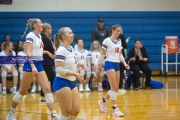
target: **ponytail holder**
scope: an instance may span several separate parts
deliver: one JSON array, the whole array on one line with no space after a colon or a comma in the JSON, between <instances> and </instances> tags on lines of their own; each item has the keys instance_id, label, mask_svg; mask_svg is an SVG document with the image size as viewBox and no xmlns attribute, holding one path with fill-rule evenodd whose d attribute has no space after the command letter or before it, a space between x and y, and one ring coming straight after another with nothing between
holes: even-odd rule
<instances>
[{"instance_id":1,"label":"ponytail holder","mask_svg":"<svg viewBox=\"0 0 180 120\"><path fill-rule=\"evenodd\" d=\"M32 21L31 17L28 21L28 22Z\"/></svg>"}]
</instances>

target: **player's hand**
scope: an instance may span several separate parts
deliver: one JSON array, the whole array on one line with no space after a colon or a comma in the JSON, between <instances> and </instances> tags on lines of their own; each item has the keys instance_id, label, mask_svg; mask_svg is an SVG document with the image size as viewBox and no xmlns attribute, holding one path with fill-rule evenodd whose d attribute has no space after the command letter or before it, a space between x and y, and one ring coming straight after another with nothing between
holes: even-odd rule
<instances>
[{"instance_id":1,"label":"player's hand","mask_svg":"<svg viewBox=\"0 0 180 120\"><path fill-rule=\"evenodd\" d=\"M84 80L83 76L81 74L77 73L76 72L75 76L77 80L82 81Z\"/></svg>"},{"instance_id":2,"label":"player's hand","mask_svg":"<svg viewBox=\"0 0 180 120\"><path fill-rule=\"evenodd\" d=\"M8 73L11 73L11 69L8 69Z\"/></svg>"},{"instance_id":3,"label":"player's hand","mask_svg":"<svg viewBox=\"0 0 180 120\"><path fill-rule=\"evenodd\" d=\"M37 69L34 65L32 68L32 72L34 73L35 76L38 72Z\"/></svg>"},{"instance_id":4,"label":"player's hand","mask_svg":"<svg viewBox=\"0 0 180 120\"><path fill-rule=\"evenodd\" d=\"M125 67L128 71L130 68L128 64L124 64Z\"/></svg>"},{"instance_id":5,"label":"player's hand","mask_svg":"<svg viewBox=\"0 0 180 120\"><path fill-rule=\"evenodd\" d=\"M85 69L85 65L82 63L78 63L77 66L77 68L82 67L80 68Z\"/></svg>"},{"instance_id":6,"label":"player's hand","mask_svg":"<svg viewBox=\"0 0 180 120\"><path fill-rule=\"evenodd\" d=\"M98 66L96 70L96 76L98 79L98 77L100 73L100 67Z\"/></svg>"}]
</instances>

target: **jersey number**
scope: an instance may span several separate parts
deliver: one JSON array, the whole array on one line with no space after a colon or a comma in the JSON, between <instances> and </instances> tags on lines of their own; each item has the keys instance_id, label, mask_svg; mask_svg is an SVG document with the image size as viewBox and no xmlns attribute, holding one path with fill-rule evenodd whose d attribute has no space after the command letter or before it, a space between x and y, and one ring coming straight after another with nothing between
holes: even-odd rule
<instances>
[{"instance_id":1,"label":"jersey number","mask_svg":"<svg viewBox=\"0 0 180 120\"><path fill-rule=\"evenodd\" d=\"M96 58L98 58L98 55L96 55Z\"/></svg>"},{"instance_id":2,"label":"jersey number","mask_svg":"<svg viewBox=\"0 0 180 120\"><path fill-rule=\"evenodd\" d=\"M76 64L77 64L77 60L75 56L74 55L75 63Z\"/></svg>"},{"instance_id":3,"label":"jersey number","mask_svg":"<svg viewBox=\"0 0 180 120\"><path fill-rule=\"evenodd\" d=\"M115 53L119 53L119 47L115 47Z\"/></svg>"},{"instance_id":4,"label":"jersey number","mask_svg":"<svg viewBox=\"0 0 180 120\"><path fill-rule=\"evenodd\" d=\"M40 42L40 48L43 48L44 47L43 42Z\"/></svg>"},{"instance_id":5,"label":"jersey number","mask_svg":"<svg viewBox=\"0 0 180 120\"><path fill-rule=\"evenodd\" d=\"M81 56L81 59L84 59L84 56Z\"/></svg>"}]
</instances>

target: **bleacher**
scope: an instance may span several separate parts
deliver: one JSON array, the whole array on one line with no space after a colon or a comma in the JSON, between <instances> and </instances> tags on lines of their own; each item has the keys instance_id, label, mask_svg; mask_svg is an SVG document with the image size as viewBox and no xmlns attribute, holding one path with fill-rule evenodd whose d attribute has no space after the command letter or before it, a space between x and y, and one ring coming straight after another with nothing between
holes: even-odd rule
<instances>
[{"instance_id":1,"label":"bleacher","mask_svg":"<svg viewBox=\"0 0 180 120\"><path fill-rule=\"evenodd\" d=\"M75 37L79 37L85 39L85 45L86 49L89 49L91 41L90 40L91 32L96 25L97 25L97 21L99 17L103 17L105 20L105 26L109 28L111 23L117 23L123 26L123 32L126 37L131 37L130 41L128 44L128 50L134 46L134 40L138 38L142 40L143 44L146 48L149 55L149 62L150 66L153 71L160 71L161 67L161 45L165 43L164 40L165 36L178 36L180 39L180 12L0 12L0 41L3 41L4 37L7 33L11 35L11 39L15 42L20 39L24 31L26 23L29 18L40 18L43 22L47 22L51 24L53 29L53 34L57 33L60 27L68 26L74 31ZM169 61L175 61L175 55L169 55ZM175 66L169 66L169 70L175 70ZM178 57L179 62L180 61L180 57Z\"/></svg>"}]
</instances>

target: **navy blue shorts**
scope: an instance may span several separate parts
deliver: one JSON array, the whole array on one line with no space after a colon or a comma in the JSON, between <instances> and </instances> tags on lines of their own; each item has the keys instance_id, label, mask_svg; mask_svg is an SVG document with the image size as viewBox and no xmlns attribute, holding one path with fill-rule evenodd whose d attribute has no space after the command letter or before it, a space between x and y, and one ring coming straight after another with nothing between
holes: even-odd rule
<instances>
[{"instance_id":1,"label":"navy blue shorts","mask_svg":"<svg viewBox=\"0 0 180 120\"><path fill-rule=\"evenodd\" d=\"M116 71L120 71L120 67L118 62L114 62L106 61L104 67L105 72L106 71L112 69L114 69Z\"/></svg>"},{"instance_id":2,"label":"navy blue shorts","mask_svg":"<svg viewBox=\"0 0 180 120\"><path fill-rule=\"evenodd\" d=\"M58 77L56 76L53 82L53 91L56 92L56 91L62 89L60 88L69 87L71 90L76 87L76 81L71 81L67 79Z\"/></svg>"},{"instance_id":3,"label":"navy blue shorts","mask_svg":"<svg viewBox=\"0 0 180 120\"><path fill-rule=\"evenodd\" d=\"M33 61L36 68L38 72L44 71L43 64L42 66L42 61ZM24 63L23 70L23 71L28 72L32 72L32 69L30 64L29 61L27 61Z\"/></svg>"}]
</instances>

